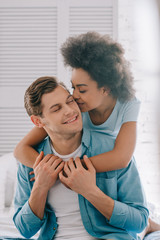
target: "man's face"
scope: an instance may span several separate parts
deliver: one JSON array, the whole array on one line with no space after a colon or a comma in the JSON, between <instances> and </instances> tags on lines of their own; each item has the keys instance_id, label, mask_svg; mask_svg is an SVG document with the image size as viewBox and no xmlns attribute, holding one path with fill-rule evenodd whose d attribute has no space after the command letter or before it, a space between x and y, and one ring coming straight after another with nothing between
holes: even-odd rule
<instances>
[{"instance_id":1,"label":"man's face","mask_svg":"<svg viewBox=\"0 0 160 240\"><path fill-rule=\"evenodd\" d=\"M54 134L52 135L58 134L59 136L68 137L81 131L82 129L82 119L80 110L77 104L74 100L72 95L64 88L62 86L58 86L53 92L49 93L43 95L41 100L42 104L42 111L43 117L39 118L43 124L43 126L49 135Z\"/></svg>"}]
</instances>

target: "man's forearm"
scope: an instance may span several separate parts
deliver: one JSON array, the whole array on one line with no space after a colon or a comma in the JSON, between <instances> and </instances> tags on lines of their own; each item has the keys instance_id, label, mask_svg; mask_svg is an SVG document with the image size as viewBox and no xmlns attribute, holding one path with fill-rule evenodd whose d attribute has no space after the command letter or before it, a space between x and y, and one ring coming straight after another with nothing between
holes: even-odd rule
<instances>
[{"instance_id":1,"label":"man's forearm","mask_svg":"<svg viewBox=\"0 0 160 240\"><path fill-rule=\"evenodd\" d=\"M115 201L111 198L105 194L97 187L93 191L89 191L84 195L83 196L100 212L106 217L111 225L118 228L122 228L128 230L126 231L130 231L141 232L146 227L147 223L148 216L148 212L146 208L141 206L140 205L137 209L135 206L131 206L128 204L117 201Z\"/></svg>"},{"instance_id":2,"label":"man's forearm","mask_svg":"<svg viewBox=\"0 0 160 240\"><path fill-rule=\"evenodd\" d=\"M109 218L111 218L114 207L114 200L105 194L96 186L94 190L94 191L87 192L84 197L100 212L109 220L111 219Z\"/></svg>"},{"instance_id":3,"label":"man's forearm","mask_svg":"<svg viewBox=\"0 0 160 240\"><path fill-rule=\"evenodd\" d=\"M36 216L42 220L44 216L44 211L47 197L48 191L45 189L41 189L35 181L29 200L29 205L32 211Z\"/></svg>"}]
</instances>

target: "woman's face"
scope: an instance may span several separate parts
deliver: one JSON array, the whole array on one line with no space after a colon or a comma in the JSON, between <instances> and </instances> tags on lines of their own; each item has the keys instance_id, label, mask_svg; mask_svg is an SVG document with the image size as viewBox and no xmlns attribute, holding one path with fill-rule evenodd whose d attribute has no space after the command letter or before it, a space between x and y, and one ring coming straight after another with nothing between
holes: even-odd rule
<instances>
[{"instance_id":1,"label":"woman's face","mask_svg":"<svg viewBox=\"0 0 160 240\"><path fill-rule=\"evenodd\" d=\"M103 102L104 98L104 88L98 88L97 82L91 79L91 78L88 73L84 70L80 68L76 69L73 69L72 74L72 79L71 79L73 91L73 96L77 103L81 111L81 112L85 112L90 111L99 107L100 107Z\"/></svg>"}]
</instances>

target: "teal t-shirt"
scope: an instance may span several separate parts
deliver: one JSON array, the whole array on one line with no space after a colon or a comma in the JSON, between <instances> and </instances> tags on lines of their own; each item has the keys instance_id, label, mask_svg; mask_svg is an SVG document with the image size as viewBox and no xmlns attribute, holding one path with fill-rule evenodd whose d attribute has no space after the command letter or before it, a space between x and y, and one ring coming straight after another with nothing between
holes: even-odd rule
<instances>
[{"instance_id":1,"label":"teal t-shirt","mask_svg":"<svg viewBox=\"0 0 160 240\"><path fill-rule=\"evenodd\" d=\"M91 130L100 132L105 133L112 136L116 138L119 131L123 123L129 122L132 121L137 121L139 113L140 105L140 101L136 98L134 98L129 101L123 102L119 102L121 101L117 100L116 104L110 116L109 117L103 124L99 125L94 125L91 120L88 112L83 112L82 114L83 122L83 126L88 129Z\"/></svg>"}]
</instances>

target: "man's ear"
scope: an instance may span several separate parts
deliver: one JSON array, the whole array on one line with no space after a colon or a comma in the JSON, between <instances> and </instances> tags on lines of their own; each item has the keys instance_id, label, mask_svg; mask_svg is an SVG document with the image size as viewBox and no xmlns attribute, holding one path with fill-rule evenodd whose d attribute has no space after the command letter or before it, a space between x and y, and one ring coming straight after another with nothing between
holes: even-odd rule
<instances>
[{"instance_id":1,"label":"man's ear","mask_svg":"<svg viewBox=\"0 0 160 240\"><path fill-rule=\"evenodd\" d=\"M32 116L30 117L32 122L37 126L37 127L42 128L44 125L41 120L39 116L34 115L30 115Z\"/></svg>"}]
</instances>

